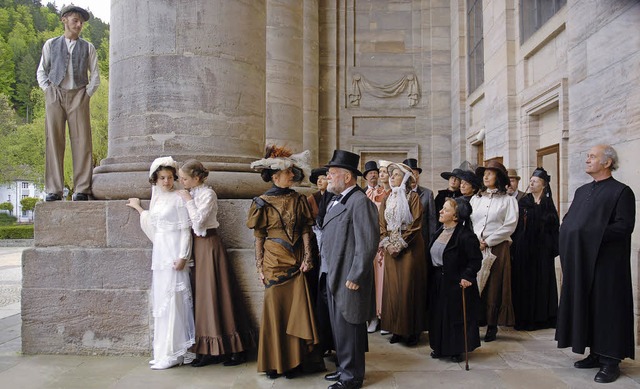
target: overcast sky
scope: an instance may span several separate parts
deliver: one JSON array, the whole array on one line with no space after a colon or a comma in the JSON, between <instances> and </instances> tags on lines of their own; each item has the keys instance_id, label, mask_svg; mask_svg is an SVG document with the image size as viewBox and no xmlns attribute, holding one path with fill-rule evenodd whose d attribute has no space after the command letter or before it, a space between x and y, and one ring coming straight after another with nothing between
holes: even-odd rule
<instances>
[{"instance_id":1,"label":"overcast sky","mask_svg":"<svg viewBox=\"0 0 640 389\"><path fill-rule=\"evenodd\" d=\"M91 11L95 16L99 18L106 23L110 23L110 8L111 0L41 0L41 4L45 5L49 2L53 2L59 10L65 5L73 3L74 5L79 6Z\"/></svg>"}]
</instances>

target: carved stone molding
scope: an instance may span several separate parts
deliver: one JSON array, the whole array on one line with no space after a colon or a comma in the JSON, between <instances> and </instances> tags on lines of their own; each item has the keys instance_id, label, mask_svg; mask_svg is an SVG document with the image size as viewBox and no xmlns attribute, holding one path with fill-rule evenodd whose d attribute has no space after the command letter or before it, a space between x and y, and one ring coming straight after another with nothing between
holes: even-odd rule
<instances>
[{"instance_id":1,"label":"carved stone molding","mask_svg":"<svg viewBox=\"0 0 640 389\"><path fill-rule=\"evenodd\" d=\"M351 92L348 96L350 106L355 107L359 107L362 94L361 89L373 96L380 98L389 98L397 96L407 90L408 103L409 107L415 107L420 99L420 90L417 78L413 73L403 75L400 79L389 84L379 84L366 79L365 77L358 73L352 75L352 88Z\"/></svg>"}]
</instances>

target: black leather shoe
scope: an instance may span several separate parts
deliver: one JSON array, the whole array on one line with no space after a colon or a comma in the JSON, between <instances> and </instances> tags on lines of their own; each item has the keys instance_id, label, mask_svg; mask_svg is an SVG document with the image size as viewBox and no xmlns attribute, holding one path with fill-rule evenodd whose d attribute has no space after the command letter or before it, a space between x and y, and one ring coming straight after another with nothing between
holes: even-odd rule
<instances>
[{"instance_id":1,"label":"black leather shoe","mask_svg":"<svg viewBox=\"0 0 640 389\"><path fill-rule=\"evenodd\" d=\"M401 342L403 339L403 337L399 335L395 334L393 334L389 341L389 343L393 344Z\"/></svg>"},{"instance_id":2,"label":"black leather shoe","mask_svg":"<svg viewBox=\"0 0 640 389\"><path fill-rule=\"evenodd\" d=\"M280 375L278 374L276 370L270 370L266 371L266 376L271 379L277 379Z\"/></svg>"},{"instance_id":3,"label":"black leather shoe","mask_svg":"<svg viewBox=\"0 0 640 389\"><path fill-rule=\"evenodd\" d=\"M589 354L587 357L574 363L574 367L577 368L584 369L600 367L603 365L600 363L598 355L594 354Z\"/></svg>"},{"instance_id":4,"label":"black leather shoe","mask_svg":"<svg viewBox=\"0 0 640 389\"><path fill-rule=\"evenodd\" d=\"M223 363L224 366L235 366L246 363L246 356L242 352L240 353L233 353L230 358Z\"/></svg>"},{"instance_id":5,"label":"black leather shoe","mask_svg":"<svg viewBox=\"0 0 640 389\"><path fill-rule=\"evenodd\" d=\"M341 380L336 382L328 387L328 389L360 389L362 386L363 382L359 380L353 380L343 381Z\"/></svg>"},{"instance_id":6,"label":"black leather shoe","mask_svg":"<svg viewBox=\"0 0 640 389\"><path fill-rule=\"evenodd\" d=\"M191 365L193 367L200 367L207 366L207 365L220 363L220 357L218 356L206 355L202 355L197 360L192 362Z\"/></svg>"},{"instance_id":7,"label":"black leather shoe","mask_svg":"<svg viewBox=\"0 0 640 389\"><path fill-rule=\"evenodd\" d=\"M297 367L285 372L284 375L286 379L293 379L302 375L302 372L299 366Z\"/></svg>"},{"instance_id":8,"label":"black leather shoe","mask_svg":"<svg viewBox=\"0 0 640 389\"><path fill-rule=\"evenodd\" d=\"M430 357L434 359L438 359L442 357L443 356L435 351L431 351L430 356Z\"/></svg>"},{"instance_id":9,"label":"black leather shoe","mask_svg":"<svg viewBox=\"0 0 640 389\"><path fill-rule=\"evenodd\" d=\"M450 357L451 361L457 363L463 362L465 360L463 355L462 354L458 354Z\"/></svg>"},{"instance_id":10,"label":"black leather shoe","mask_svg":"<svg viewBox=\"0 0 640 389\"><path fill-rule=\"evenodd\" d=\"M72 196L72 200L75 201L88 201L89 199L88 195L83 193L76 193Z\"/></svg>"},{"instance_id":11,"label":"black leather shoe","mask_svg":"<svg viewBox=\"0 0 640 389\"><path fill-rule=\"evenodd\" d=\"M620 370L618 364L614 365L603 365L598 372L594 378L594 381L600 383L610 383L616 381L620 374Z\"/></svg>"},{"instance_id":12,"label":"black leather shoe","mask_svg":"<svg viewBox=\"0 0 640 389\"><path fill-rule=\"evenodd\" d=\"M419 341L420 335L418 334L413 334L415 335L411 335L407 338L406 345L412 347L417 345Z\"/></svg>"},{"instance_id":13,"label":"black leather shoe","mask_svg":"<svg viewBox=\"0 0 640 389\"><path fill-rule=\"evenodd\" d=\"M498 331L497 326L489 326L485 335L484 340L486 342L496 341L497 333Z\"/></svg>"},{"instance_id":14,"label":"black leather shoe","mask_svg":"<svg viewBox=\"0 0 640 389\"><path fill-rule=\"evenodd\" d=\"M338 371L334 371L336 372L329 373L324 376L324 379L328 381L337 381L340 379L341 373Z\"/></svg>"},{"instance_id":15,"label":"black leather shoe","mask_svg":"<svg viewBox=\"0 0 640 389\"><path fill-rule=\"evenodd\" d=\"M61 196L55 193L48 193L46 196L45 200L46 202L59 201L62 199Z\"/></svg>"}]
</instances>

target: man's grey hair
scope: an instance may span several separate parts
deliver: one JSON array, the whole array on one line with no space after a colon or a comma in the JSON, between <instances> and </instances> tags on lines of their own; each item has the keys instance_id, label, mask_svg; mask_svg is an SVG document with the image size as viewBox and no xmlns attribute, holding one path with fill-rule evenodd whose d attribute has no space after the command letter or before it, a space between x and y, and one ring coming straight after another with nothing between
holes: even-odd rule
<instances>
[{"instance_id":1,"label":"man's grey hair","mask_svg":"<svg viewBox=\"0 0 640 389\"><path fill-rule=\"evenodd\" d=\"M611 162L610 170L613 171L617 170L619 166L619 161L618 156L616 151L612 146L608 145L603 145L603 154L605 158L605 160L601 162L603 166L609 158Z\"/></svg>"}]
</instances>

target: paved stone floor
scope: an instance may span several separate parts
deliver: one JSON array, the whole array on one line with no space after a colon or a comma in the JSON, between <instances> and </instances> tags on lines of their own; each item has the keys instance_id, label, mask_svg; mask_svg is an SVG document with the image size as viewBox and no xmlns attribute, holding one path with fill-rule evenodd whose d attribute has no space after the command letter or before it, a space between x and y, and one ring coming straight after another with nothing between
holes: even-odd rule
<instances>
[{"instance_id":1,"label":"paved stone floor","mask_svg":"<svg viewBox=\"0 0 640 389\"><path fill-rule=\"evenodd\" d=\"M621 365L623 375L615 383L607 385L597 384L592 380L597 369L581 370L573 368L573 362L582 357L567 350L558 350L553 339L553 330L520 332L501 328L497 341L487 344L470 354L470 371L464 371L464 364L432 359L428 356L430 350L425 334L416 348L388 344L388 338L377 333L370 336L370 351L367 356L366 388L533 388L640 388L640 362L626 360ZM14 303L13 290L7 286L16 286L16 274L20 275L20 249L0 247L0 287L0 293L8 293L0 298L0 388L154 388L327 388L322 373L289 380L284 378L271 380L256 372L255 360L241 366L227 367L219 365L196 368L182 366L163 371L149 370L146 357L113 357L46 355L21 356L19 303Z\"/></svg>"}]
</instances>

